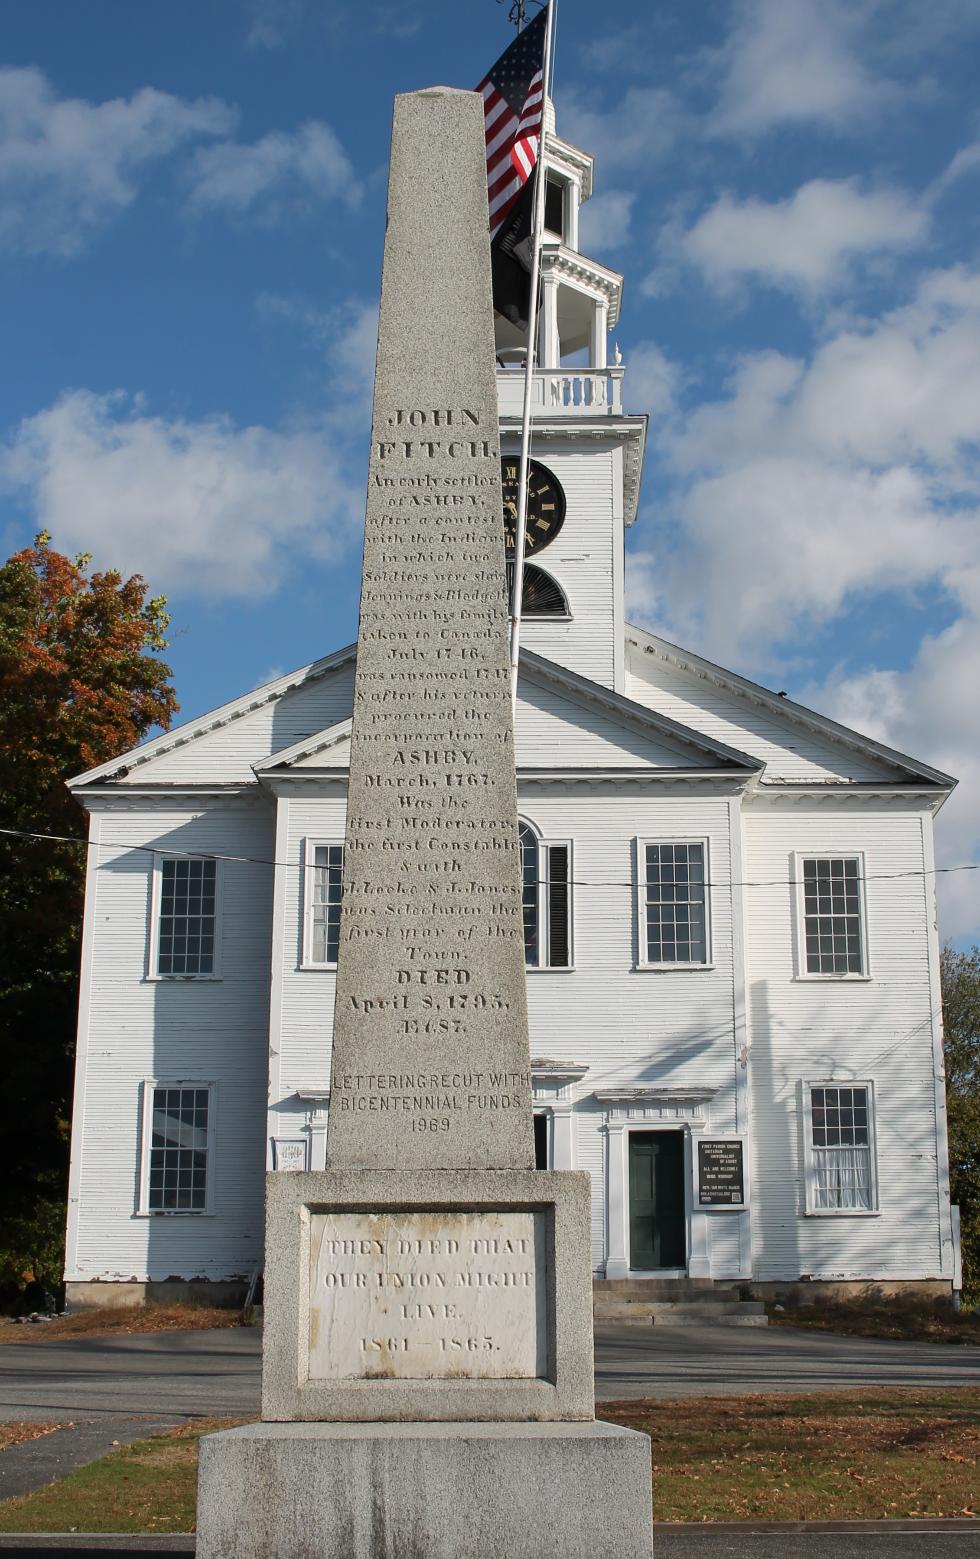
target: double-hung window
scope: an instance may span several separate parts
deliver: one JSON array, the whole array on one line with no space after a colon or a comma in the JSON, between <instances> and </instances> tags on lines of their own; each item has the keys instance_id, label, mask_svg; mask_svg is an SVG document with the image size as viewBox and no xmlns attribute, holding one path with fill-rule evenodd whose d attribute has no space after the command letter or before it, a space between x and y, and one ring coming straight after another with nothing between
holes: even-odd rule
<instances>
[{"instance_id":1,"label":"double-hung window","mask_svg":"<svg viewBox=\"0 0 980 1559\"><path fill-rule=\"evenodd\" d=\"M848 1083L844 1085L829 1083L806 1083L804 1102L808 1156L807 1173L807 1210L812 1213L873 1212L877 1207L874 1145L873 1090L870 1083Z\"/></svg>"},{"instance_id":2,"label":"double-hung window","mask_svg":"<svg viewBox=\"0 0 980 1559\"><path fill-rule=\"evenodd\" d=\"M548 841L541 839L530 824L522 821L518 827L521 858L523 912L526 967L534 969L559 969L572 967L571 845L569 841Z\"/></svg>"},{"instance_id":3,"label":"double-hung window","mask_svg":"<svg viewBox=\"0 0 980 1559\"><path fill-rule=\"evenodd\" d=\"M646 967L704 967L710 963L710 924L707 879L708 852L706 840L680 840L648 841L640 840L637 847L639 870L639 964Z\"/></svg>"},{"instance_id":4,"label":"double-hung window","mask_svg":"<svg viewBox=\"0 0 980 1559\"><path fill-rule=\"evenodd\" d=\"M154 1081L144 1084L144 1137L142 1210L147 1213L202 1213L208 1209L208 1175L213 1113L211 1084Z\"/></svg>"},{"instance_id":5,"label":"double-hung window","mask_svg":"<svg viewBox=\"0 0 980 1559\"><path fill-rule=\"evenodd\" d=\"M199 857L157 856L155 864L153 954L150 973L158 977L214 977L218 970L219 862L213 858Z\"/></svg>"},{"instance_id":6,"label":"double-hung window","mask_svg":"<svg viewBox=\"0 0 980 1559\"><path fill-rule=\"evenodd\" d=\"M304 963L307 967L331 968L336 966L339 947L343 858L343 844L337 841L308 840L306 848L306 897Z\"/></svg>"},{"instance_id":7,"label":"double-hung window","mask_svg":"<svg viewBox=\"0 0 980 1559\"><path fill-rule=\"evenodd\" d=\"M800 973L806 976L863 977L867 975L867 964L863 886L864 877L863 858L859 854L815 855L796 855L794 876L801 905L801 948Z\"/></svg>"}]
</instances>

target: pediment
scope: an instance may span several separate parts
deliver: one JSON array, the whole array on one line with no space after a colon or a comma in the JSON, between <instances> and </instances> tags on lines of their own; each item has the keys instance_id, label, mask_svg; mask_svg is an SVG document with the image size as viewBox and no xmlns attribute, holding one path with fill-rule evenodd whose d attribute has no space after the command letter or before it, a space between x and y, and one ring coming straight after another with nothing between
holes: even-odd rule
<instances>
[{"instance_id":1,"label":"pediment","mask_svg":"<svg viewBox=\"0 0 980 1559\"><path fill-rule=\"evenodd\" d=\"M764 765L763 788L779 786L852 785L946 790L956 783L948 775L725 669L643 630L627 627L627 690L633 700L716 739L731 744Z\"/></svg>"},{"instance_id":2,"label":"pediment","mask_svg":"<svg viewBox=\"0 0 980 1559\"><path fill-rule=\"evenodd\" d=\"M760 767L740 753L673 722L527 650L522 653L516 726L516 752L518 773L609 771L731 774L747 778ZM254 764L254 772L259 778L347 771L352 720L347 717Z\"/></svg>"}]
</instances>

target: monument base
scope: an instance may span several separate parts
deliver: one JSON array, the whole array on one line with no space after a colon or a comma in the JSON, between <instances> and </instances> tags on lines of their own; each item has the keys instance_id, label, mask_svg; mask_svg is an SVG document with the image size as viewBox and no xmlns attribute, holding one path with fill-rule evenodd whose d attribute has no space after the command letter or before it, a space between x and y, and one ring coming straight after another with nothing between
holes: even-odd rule
<instances>
[{"instance_id":1,"label":"monument base","mask_svg":"<svg viewBox=\"0 0 980 1559\"><path fill-rule=\"evenodd\" d=\"M649 1438L639 1432L596 1421L571 1423L257 1423L208 1436L200 1441L197 1559L471 1559L646 1559L653 1549Z\"/></svg>"}]
</instances>

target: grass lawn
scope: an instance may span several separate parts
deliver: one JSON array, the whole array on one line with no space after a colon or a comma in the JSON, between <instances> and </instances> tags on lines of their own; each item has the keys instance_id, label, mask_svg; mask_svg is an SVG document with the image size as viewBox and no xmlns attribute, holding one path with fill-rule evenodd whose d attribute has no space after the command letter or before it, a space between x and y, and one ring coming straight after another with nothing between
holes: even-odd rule
<instances>
[{"instance_id":1,"label":"grass lawn","mask_svg":"<svg viewBox=\"0 0 980 1559\"><path fill-rule=\"evenodd\" d=\"M980 1516L980 1389L959 1388L933 1391L883 1389L798 1396L766 1396L602 1403L602 1418L649 1433L653 1445L654 1515L659 1520L818 1520Z\"/></svg>"},{"instance_id":2,"label":"grass lawn","mask_svg":"<svg viewBox=\"0 0 980 1559\"><path fill-rule=\"evenodd\" d=\"M933 1391L889 1389L790 1397L699 1398L602 1403L601 1418L646 1432L652 1438L654 1517L661 1520L854 1519L980 1515L980 1389L961 1388ZM0 1531L180 1532L194 1530L197 1446L200 1434L229 1425L227 1419L179 1429L125 1447L38 1492L0 1502Z\"/></svg>"},{"instance_id":3,"label":"grass lawn","mask_svg":"<svg viewBox=\"0 0 980 1559\"><path fill-rule=\"evenodd\" d=\"M130 1532L153 1533L188 1532L194 1529L196 1513L197 1440L202 1434L226 1427L239 1420L209 1420L190 1427L184 1426L122 1448L33 1493L0 1501L0 1532Z\"/></svg>"},{"instance_id":4,"label":"grass lawn","mask_svg":"<svg viewBox=\"0 0 980 1559\"><path fill-rule=\"evenodd\" d=\"M848 1335L980 1346L980 1317L969 1310L954 1312L950 1306L897 1297L877 1299L869 1298L833 1304L824 1302L776 1311L767 1306L771 1325L786 1325Z\"/></svg>"},{"instance_id":5,"label":"grass lawn","mask_svg":"<svg viewBox=\"0 0 980 1559\"><path fill-rule=\"evenodd\" d=\"M7 1317L0 1318L0 1343L34 1343L69 1337L100 1336L121 1333L143 1333L193 1329L227 1328L243 1325L241 1310L189 1304L150 1304L143 1307L94 1309L40 1323L18 1323Z\"/></svg>"}]
</instances>

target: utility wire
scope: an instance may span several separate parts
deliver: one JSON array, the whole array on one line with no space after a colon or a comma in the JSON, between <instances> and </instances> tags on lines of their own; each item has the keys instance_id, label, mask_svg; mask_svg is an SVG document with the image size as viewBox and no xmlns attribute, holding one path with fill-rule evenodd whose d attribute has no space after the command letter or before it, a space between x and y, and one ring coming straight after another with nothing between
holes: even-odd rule
<instances>
[{"instance_id":1,"label":"utility wire","mask_svg":"<svg viewBox=\"0 0 980 1559\"><path fill-rule=\"evenodd\" d=\"M192 851L164 845L140 845L120 840L101 839L97 841L62 835L0 827L0 835L31 840L61 842L85 849L112 848L130 852L195 860L210 860L275 867L304 869L307 863L294 860L282 860L208 851ZM920 878L951 873L980 870L980 861L949 866L859 875L856 881L863 882ZM694 885L718 889L731 888L796 887L803 886L802 880L791 878L759 879L730 879L706 878ZM635 889L635 880L607 879L553 878L545 876L537 880L545 885L604 888L611 887Z\"/></svg>"}]
</instances>

